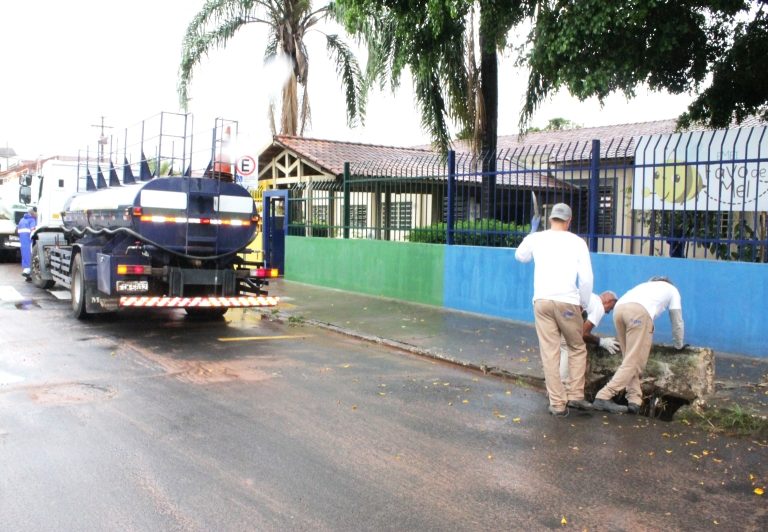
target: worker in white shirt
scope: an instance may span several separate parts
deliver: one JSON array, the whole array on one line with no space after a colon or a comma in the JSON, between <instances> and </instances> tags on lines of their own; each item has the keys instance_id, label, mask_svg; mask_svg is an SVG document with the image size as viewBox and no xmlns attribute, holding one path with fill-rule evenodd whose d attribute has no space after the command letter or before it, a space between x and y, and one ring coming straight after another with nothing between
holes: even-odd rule
<instances>
[{"instance_id":1,"label":"worker in white shirt","mask_svg":"<svg viewBox=\"0 0 768 532\"><path fill-rule=\"evenodd\" d=\"M652 345L655 318L668 309L672 326L673 344L676 349L683 349L684 325L682 314L681 297L677 288L665 277L653 277L649 281L642 283L631 289L616 302L614 313L614 322L623 355L623 361L610 381L597 393L593 405L595 409L612 412L638 414L642 403L641 375L646 366ZM628 406L616 404L611 399L625 389Z\"/></svg>"},{"instance_id":2,"label":"worker in white shirt","mask_svg":"<svg viewBox=\"0 0 768 532\"><path fill-rule=\"evenodd\" d=\"M612 337L600 337L592 334L592 330L598 326L605 315L610 313L614 307L618 298L615 292L611 291L604 291L599 295L592 293L590 295L589 302L585 310L586 316L584 320L582 335L585 343L598 346L613 354L619 351L620 346L616 339ZM567 381L569 374L567 345L564 338L561 338L560 359L560 375L563 382Z\"/></svg>"},{"instance_id":3,"label":"worker in white shirt","mask_svg":"<svg viewBox=\"0 0 768 532\"><path fill-rule=\"evenodd\" d=\"M523 239L515 254L516 260L525 263L533 260L535 264L534 275L533 300L535 321L549 402L549 412L556 416L568 416L568 407L590 409L593 405L584 399L585 372L587 353L582 333L583 329L582 307L587 307L593 284L593 275L589 251L584 240L569 231L572 215L570 207L562 202L553 206L550 216L550 229L537 233L538 220L536 216L532 222L532 232ZM565 386L560 379L560 334L565 338L569 354L569 367L573 376Z\"/></svg>"}]
</instances>

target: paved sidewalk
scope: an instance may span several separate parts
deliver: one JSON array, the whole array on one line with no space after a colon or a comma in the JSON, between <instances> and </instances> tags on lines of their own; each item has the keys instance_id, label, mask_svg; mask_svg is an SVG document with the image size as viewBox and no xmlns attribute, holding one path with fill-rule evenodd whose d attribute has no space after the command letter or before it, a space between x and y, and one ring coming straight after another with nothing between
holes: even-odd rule
<instances>
[{"instance_id":1,"label":"paved sidewalk","mask_svg":"<svg viewBox=\"0 0 768 532\"><path fill-rule=\"evenodd\" d=\"M269 293L281 297L277 315L288 320L299 320L307 324L322 327L367 340L388 345L424 356L443 360L492 374L525 381L543 389L543 372L539 355L536 333L532 324L455 311L429 306L281 280L271 282ZM721 405L735 404L752 409L763 415L768 415L768 360L723 353L715 353L716 400Z\"/></svg>"}]
</instances>

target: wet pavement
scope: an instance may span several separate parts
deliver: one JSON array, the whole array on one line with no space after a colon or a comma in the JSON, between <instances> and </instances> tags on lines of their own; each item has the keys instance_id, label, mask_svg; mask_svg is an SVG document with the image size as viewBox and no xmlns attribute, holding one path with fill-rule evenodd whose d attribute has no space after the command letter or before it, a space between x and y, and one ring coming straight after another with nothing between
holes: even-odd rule
<instances>
[{"instance_id":1,"label":"wet pavement","mask_svg":"<svg viewBox=\"0 0 768 532\"><path fill-rule=\"evenodd\" d=\"M527 325L453 313L429 315L430 308L383 300L372 302L336 291L305 292L299 301L297 285L276 283L272 288L286 298L276 320L243 310L228 312L224 320L208 322L186 319L181 311L126 312L79 322L68 315L69 302L20 281L16 267L0 265L0 324L0 522L3 530L536 530L560 528L583 530L766 530L768 509L758 491L768 487L765 443L704 433L696 428L643 417L572 411L566 419L548 416L542 391L436 360L435 345L447 356L474 352L489 369L512 355L534 382L537 356L531 337L512 337L510 331ZM335 325L309 316L310 310L338 312ZM515 343L491 345L506 338L518 338ZM377 308L398 316L376 315Z\"/></svg>"},{"instance_id":2,"label":"wet pavement","mask_svg":"<svg viewBox=\"0 0 768 532\"><path fill-rule=\"evenodd\" d=\"M415 354L447 361L484 372L522 381L543 388L543 371L538 351L538 341L532 324L449 310L441 308L315 286L280 279L271 283L270 294L282 297L278 310L262 311L295 322L303 322L367 340L399 348ZM768 414L768 360L731 353L715 352L715 394L706 400L707 404L724 407L738 405L766 418Z\"/></svg>"}]
</instances>

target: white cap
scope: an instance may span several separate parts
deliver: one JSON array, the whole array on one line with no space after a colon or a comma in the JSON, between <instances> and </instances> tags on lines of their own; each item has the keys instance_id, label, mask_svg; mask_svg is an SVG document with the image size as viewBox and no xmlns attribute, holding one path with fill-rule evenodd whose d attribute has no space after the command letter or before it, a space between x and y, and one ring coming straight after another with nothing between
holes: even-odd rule
<instances>
[{"instance_id":1,"label":"white cap","mask_svg":"<svg viewBox=\"0 0 768 532\"><path fill-rule=\"evenodd\" d=\"M549 216L549 219L558 219L563 221L567 221L571 219L572 215L571 208L567 204L563 203L556 203L553 207Z\"/></svg>"}]
</instances>

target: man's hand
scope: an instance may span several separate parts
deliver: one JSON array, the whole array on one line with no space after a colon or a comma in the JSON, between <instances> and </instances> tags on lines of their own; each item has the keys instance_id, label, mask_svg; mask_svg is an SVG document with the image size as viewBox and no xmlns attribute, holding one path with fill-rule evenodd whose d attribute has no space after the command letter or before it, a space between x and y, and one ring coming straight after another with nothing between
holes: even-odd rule
<instances>
[{"instance_id":1,"label":"man's hand","mask_svg":"<svg viewBox=\"0 0 768 532\"><path fill-rule=\"evenodd\" d=\"M600 337L599 340L599 346L606 350L612 355L618 352L620 348L620 346L618 342L615 338L611 337Z\"/></svg>"},{"instance_id":2,"label":"man's hand","mask_svg":"<svg viewBox=\"0 0 768 532\"><path fill-rule=\"evenodd\" d=\"M539 215L534 215L531 220L531 226L530 233L532 233L537 232L540 225L541 220L541 216Z\"/></svg>"}]
</instances>

